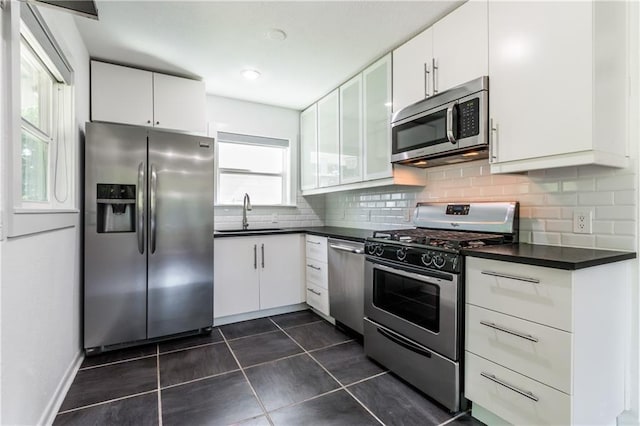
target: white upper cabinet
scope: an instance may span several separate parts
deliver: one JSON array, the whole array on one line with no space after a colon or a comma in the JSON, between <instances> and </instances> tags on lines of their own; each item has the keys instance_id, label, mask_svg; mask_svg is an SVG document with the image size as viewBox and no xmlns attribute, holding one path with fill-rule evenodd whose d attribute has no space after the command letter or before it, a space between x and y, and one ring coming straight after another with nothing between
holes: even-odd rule
<instances>
[{"instance_id":1,"label":"white upper cabinet","mask_svg":"<svg viewBox=\"0 0 640 426\"><path fill-rule=\"evenodd\" d=\"M95 61L91 61L91 116L92 120L147 126L153 126L153 72Z\"/></svg>"},{"instance_id":2,"label":"white upper cabinet","mask_svg":"<svg viewBox=\"0 0 640 426\"><path fill-rule=\"evenodd\" d=\"M358 75L340 87L340 183L344 184L362 181L363 176L363 142L362 131L363 127L362 110L362 74Z\"/></svg>"},{"instance_id":3,"label":"white upper cabinet","mask_svg":"<svg viewBox=\"0 0 640 426\"><path fill-rule=\"evenodd\" d=\"M429 28L407 42L393 51L393 112L396 112L405 107L429 96L433 95L433 80L431 77L431 72L433 53L433 29Z\"/></svg>"},{"instance_id":4,"label":"white upper cabinet","mask_svg":"<svg viewBox=\"0 0 640 426\"><path fill-rule=\"evenodd\" d=\"M488 74L488 40L487 0L471 0L456 9L432 26L393 51L393 111L396 112L413 103L466 82Z\"/></svg>"},{"instance_id":5,"label":"white upper cabinet","mask_svg":"<svg viewBox=\"0 0 640 426\"><path fill-rule=\"evenodd\" d=\"M339 158L339 90L337 89L332 92L317 102L318 156L318 187L324 187L336 185L340 183L339 173L340 169Z\"/></svg>"},{"instance_id":6,"label":"white upper cabinet","mask_svg":"<svg viewBox=\"0 0 640 426\"><path fill-rule=\"evenodd\" d=\"M364 179L378 179L392 176L393 170L390 162L391 148L391 129L390 125L391 115L391 54L388 54L363 71L364 146L365 150Z\"/></svg>"},{"instance_id":7,"label":"white upper cabinet","mask_svg":"<svg viewBox=\"0 0 640 426\"><path fill-rule=\"evenodd\" d=\"M437 22L433 26L433 66L434 93L438 93L482 76L488 75L488 23L487 12L488 4L486 0L470 0Z\"/></svg>"},{"instance_id":8,"label":"white upper cabinet","mask_svg":"<svg viewBox=\"0 0 640 426\"><path fill-rule=\"evenodd\" d=\"M301 190L315 189L318 185L318 163L317 128L317 103L313 105L301 113L300 120L300 127L301 147L300 162Z\"/></svg>"},{"instance_id":9,"label":"white upper cabinet","mask_svg":"<svg viewBox=\"0 0 640 426\"><path fill-rule=\"evenodd\" d=\"M206 133L206 105L205 86L204 82L162 74L153 73L154 86L154 126L162 128L188 130L193 132Z\"/></svg>"},{"instance_id":10,"label":"white upper cabinet","mask_svg":"<svg viewBox=\"0 0 640 426\"><path fill-rule=\"evenodd\" d=\"M624 2L489 2L489 24L490 115L492 120L491 172L504 173L546 168L592 164L622 167L627 166L626 149L626 79L626 15Z\"/></svg>"},{"instance_id":11,"label":"white upper cabinet","mask_svg":"<svg viewBox=\"0 0 640 426\"><path fill-rule=\"evenodd\" d=\"M179 130L204 134L206 130L206 103L205 86L203 82L117 65L91 60L91 120L129 124Z\"/></svg>"}]
</instances>

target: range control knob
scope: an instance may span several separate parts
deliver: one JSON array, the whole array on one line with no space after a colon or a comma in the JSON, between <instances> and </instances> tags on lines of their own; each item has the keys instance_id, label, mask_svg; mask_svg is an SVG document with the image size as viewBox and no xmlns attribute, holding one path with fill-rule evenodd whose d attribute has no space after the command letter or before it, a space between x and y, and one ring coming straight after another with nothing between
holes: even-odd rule
<instances>
[{"instance_id":1,"label":"range control knob","mask_svg":"<svg viewBox=\"0 0 640 426\"><path fill-rule=\"evenodd\" d=\"M384 247L381 245L377 245L375 249L375 255L380 256L382 256L384 252Z\"/></svg>"},{"instance_id":2,"label":"range control knob","mask_svg":"<svg viewBox=\"0 0 640 426\"><path fill-rule=\"evenodd\" d=\"M431 253L423 253L421 257L422 262L425 266L429 266L432 262L433 261Z\"/></svg>"},{"instance_id":3,"label":"range control knob","mask_svg":"<svg viewBox=\"0 0 640 426\"><path fill-rule=\"evenodd\" d=\"M436 255L433 259L433 264L436 268L440 269L441 268L445 265L446 261L442 256L438 255Z\"/></svg>"},{"instance_id":4,"label":"range control knob","mask_svg":"<svg viewBox=\"0 0 640 426\"><path fill-rule=\"evenodd\" d=\"M376 249L376 245L372 244L368 244L367 246L367 250L368 254L372 255L374 254Z\"/></svg>"},{"instance_id":5,"label":"range control knob","mask_svg":"<svg viewBox=\"0 0 640 426\"><path fill-rule=\"evenodd\" d=\"M396 251L396 255L398 260L402 261L406 258L407 254L407 249L405 248L401 248Z\"/></svg>"}]
</instances>

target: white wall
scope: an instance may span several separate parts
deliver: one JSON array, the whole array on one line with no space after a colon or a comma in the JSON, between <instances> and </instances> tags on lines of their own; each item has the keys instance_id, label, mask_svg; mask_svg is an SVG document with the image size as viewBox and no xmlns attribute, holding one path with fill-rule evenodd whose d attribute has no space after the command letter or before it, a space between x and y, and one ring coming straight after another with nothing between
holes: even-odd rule
<instances>
[{"instance_id":1,"label":"white wall","mask_svg":"<svg viewBox=\"0 0 640 426\"><path fill-rule=\"evenodd\" d=\"M207 96L207 119L209 123L209 135L215 137L218 131L285 139L290 141L291 153L292 177L295 191L292 195L295 199L296 207L268 207L254 206L253 210L247 214L251 227L295 227L322 226L324 213L324 197L320 196L303 198L300 194L298 187L299 111L295 110L215 96ZM215 207L215 228L239 228L242 223L242 207Z\"/></svg>"},{"instance_id":2,"label":"white wall","mask_svg":"<svg viewBox=\"0 0 640 426\"><path fill-rule=\"evenodd\" d=\"M0 270L2 286L1 311L1 345L2 408L0 424L36 424L51 421L66 390L67 380L72 377L81 355L81 314L80 240L79 215L75 214L71 227L8 239L0 242L1 259ZM75 107L78 133L89 117L89 58L72 16L62 12L41 8L39 9L75 72ZM6 155L9 144L17 141L3 140L1 155ZM19 2L14 0L8 4L15 11ZM2 201L6 211L8 202L6 192ZM10 83L3 73L3 89Z\"/></svg>"}]
</instances>

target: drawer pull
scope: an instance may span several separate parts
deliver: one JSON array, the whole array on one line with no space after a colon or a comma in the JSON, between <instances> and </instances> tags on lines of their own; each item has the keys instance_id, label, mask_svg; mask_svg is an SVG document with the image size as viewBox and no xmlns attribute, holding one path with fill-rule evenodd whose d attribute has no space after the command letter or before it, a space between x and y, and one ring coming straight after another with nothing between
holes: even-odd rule
<instances>
[{"instance_id":1,"label":"drawer pull","mask_svg":"<svg viewBox=\"0 0 640 426\"><path fill-rule=\"evenodd\" d=\"M482 320L480 324L491 328L500 331L534 342L538 342L538 338L534 337L530 335L526 334L497 325L494 323L492 323Z\"/></svg>"},{"instance_id":2,"label":"drawer pull","mask_svg":"<svg viewBox=\"0 0 640 426\"><path fill-rule=\"evenodd\" d=\"M308 291L318 296L321 296L321 292L319 292L310 288L307 288L307 292Z\"/></svg>"},{"instance_id":3,"label":"drawer pull","mask_svg":"<svg viewBox=\"0 0 640 426\"><path fill-rule=\"evenodd\" d=\"M481 274L510 279L521 281L529 282L530 283L539 284L540 280L538 279L518 276L506 274L490 271L481 271Z\"/></svg>"},{"instance_id":4,"label":"drawer pull","mask_svg":"<svg viewBox=\"0 0 640 426\"><path fill-rule=\"evenodd\" d=\"M538 402L539 398L532 393L527 391L522 390L495 377L496 376L488 373L481 372L481 376L482 376L492 381L513 391L534 401L534 402Z\"/></svg>"},{"instance_id":5,"label":"drawer pull","mask_svg":"<svg viewBox=\"0 0 640 426\"><path fill-rule=\"evenodd\" d=\"M322 243L318 242L310 241L306 241L306 242L312 244L319 245Z\"/></svg>"},{"instance_id":6,"label":"drawer pull","mask_svg":"<svg viewBox=\"0 0 640 426\"><path fill-rule=\"evenodd\" d=\"M319 270L318 271L322 269L319 267L314 266L310 264L307 264L307 267L309 267L315 270Z\"/></svg>"}]
</instances>

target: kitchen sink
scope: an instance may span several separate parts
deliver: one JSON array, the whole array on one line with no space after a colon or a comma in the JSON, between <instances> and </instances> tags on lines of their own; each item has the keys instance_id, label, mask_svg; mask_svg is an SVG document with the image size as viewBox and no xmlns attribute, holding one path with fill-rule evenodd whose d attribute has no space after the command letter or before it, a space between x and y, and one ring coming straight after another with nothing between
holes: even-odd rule
<instances>
[{"instance_id":1,"label":"kitchen sink","mask_svg":"<svg viewBox=\"0 0 640 426\"><path fill-rule=\"evenodd\" d=\"M252 229L220 229L216 230L216 232L223 233L249 233L262 232L279 231L283 229L281 228L256 228Z\"/></svg>"}]
</instances>

